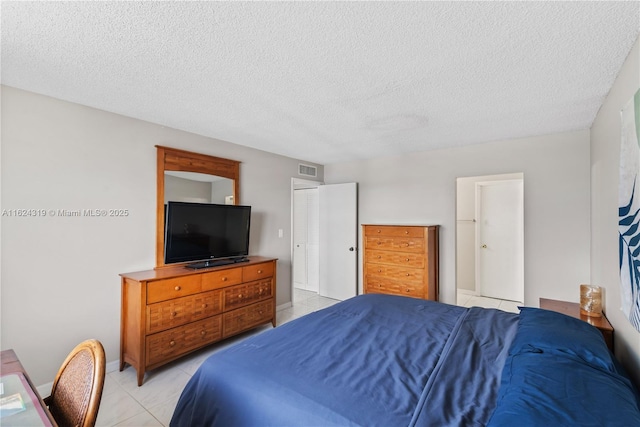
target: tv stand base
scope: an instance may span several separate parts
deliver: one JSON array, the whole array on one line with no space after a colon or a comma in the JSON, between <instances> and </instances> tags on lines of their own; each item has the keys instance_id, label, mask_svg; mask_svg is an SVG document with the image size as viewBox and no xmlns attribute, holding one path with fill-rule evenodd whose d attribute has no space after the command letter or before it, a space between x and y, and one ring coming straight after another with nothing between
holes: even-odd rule
<instances>
[{"instance_id":1,"label":"tv stand base","mask_svg":"<svg viewBox=\"0 0 640 427\"><path fill-rule=\"evenodd\" d=\"M229 265L244 262L248 262L250 258L246 257L238 257L236 258L231 258L215 260L211 260L194 263L189 264L184 267L194 269L200 269L213 267L225 265Z\"/></svg>"}]
</instances>

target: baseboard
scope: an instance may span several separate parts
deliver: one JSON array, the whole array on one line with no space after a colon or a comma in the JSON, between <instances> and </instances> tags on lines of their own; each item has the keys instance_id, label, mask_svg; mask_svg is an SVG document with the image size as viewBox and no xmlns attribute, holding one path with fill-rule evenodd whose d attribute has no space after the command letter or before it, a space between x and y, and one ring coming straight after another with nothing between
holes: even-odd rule
<instances>
[{"instance_id":1,"label":"baseboard","mask_svg":"<svg viewBox=\"0 0 640 427\"><path fill-rule=\"evenodd\" d=\"M474 296L479 296L480 294L478 292L470 290L457 288L457 292L460 294Z\"/></svg>"},{"instance_id":2,"label":"baseboard","mask_svg":"<svg viewBox=\"0 0 640 427\"><path fill-rule=\"evenodd\" d=\"M106 365L105 369L106 373L114 372L118 370L119 370L120 361L118 360L114 360L116 361L108 362Z\"/></svg>"},{"instance_id":3,"label":"baseboard","mask_svg":"<svg viewBox=\"0 0 640 427\"><path fill-rule=\"evenodd\" d=\"M291 302L287 302L287 303L280 305L279 305L276 307L276 311L281 311L286 309L292 307L292 303Z\"/></svg>"}]
</instances>

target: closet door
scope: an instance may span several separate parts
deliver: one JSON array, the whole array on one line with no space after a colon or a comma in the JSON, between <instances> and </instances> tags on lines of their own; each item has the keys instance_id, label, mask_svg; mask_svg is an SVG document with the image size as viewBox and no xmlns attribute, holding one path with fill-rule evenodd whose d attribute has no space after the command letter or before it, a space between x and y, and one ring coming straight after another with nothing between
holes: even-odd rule
<instances>
[{"instance_id":1,"label":"closet door","mask_svg":"<svg viewBox=\"0 0 640 427\"><path fill-rule=\"evenodd\" d=\"M294 190L293 237L293 275L294 287L305 290L307 289L307 199L306 190Z\"/></svg>"},{"instance_id":2,"label":"closet door","mask_svg":"<svg viewBox=\"0 0 640 427\"><path fill-rule=\"evenodd\" d=\"M317 188L306 190L307 194L307 283L307 290L315 292L319 292L319 250L320 246L319 221L319 192Z\"/></svg>"},{"instance_id":3,"label":"closet door","mask_svg":"<svg viewBox=\"0 0 640 427\"><path fill-rule=\"evenodd\" d=\"M316 187L311 189L294 190L294 257L293 278L295 287L301 289L316 292L318 292L319 274L319 214L318 191Z\"/></svg>"}]
</instances>

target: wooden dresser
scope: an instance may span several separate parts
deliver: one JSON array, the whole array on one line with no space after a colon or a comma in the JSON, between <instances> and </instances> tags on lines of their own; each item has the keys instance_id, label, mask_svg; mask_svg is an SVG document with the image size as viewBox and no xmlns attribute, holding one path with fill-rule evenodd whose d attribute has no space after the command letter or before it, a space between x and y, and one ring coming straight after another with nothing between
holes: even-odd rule
<instances>
[{"instance_id":1,"label":"wooden dresser","mask_svg":"<svg viewBox=\"0 0 640 427\"><path fill-rule=\"evenodd\" d=\"M438 271L438 236L439 226L387 225L363 225L363 242L364 252L363 259L364 293L381 293L407 296L437 301L439 292L438 285L439 276Z\"/></svg>"},{"instance_id":2,"label":"wooden dresser","mask_svg":"<svg viewBox=\"0 0 640 427\"><path fill-rule=\"evenodd\" d=\"M250 257L248 262L196 270L179 267L120 274L122 280L120 370L128 363L136 369L138 385L142 385L145 372L158 367L197 349L269 322L275 327L276 258Z\"/></svg>"}]
</instances>

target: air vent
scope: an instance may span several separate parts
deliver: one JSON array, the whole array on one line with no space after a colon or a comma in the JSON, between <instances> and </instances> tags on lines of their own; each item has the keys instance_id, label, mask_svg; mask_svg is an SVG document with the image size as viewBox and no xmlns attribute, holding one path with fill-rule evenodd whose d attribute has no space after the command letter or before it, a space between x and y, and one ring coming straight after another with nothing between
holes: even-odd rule
<instances>
[{"instance_id":1,"label":"air vent","mask_svg":"<svg viewBox=\"0 0 640 427\"><path fill-rule=\"evenodd\" d=\"M302 175L312 177L317 177L317 168L314 166L307 165L303 164L299 164L299 175Z\"/></svg>"}]
</instances>

